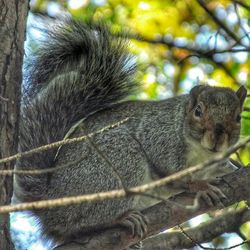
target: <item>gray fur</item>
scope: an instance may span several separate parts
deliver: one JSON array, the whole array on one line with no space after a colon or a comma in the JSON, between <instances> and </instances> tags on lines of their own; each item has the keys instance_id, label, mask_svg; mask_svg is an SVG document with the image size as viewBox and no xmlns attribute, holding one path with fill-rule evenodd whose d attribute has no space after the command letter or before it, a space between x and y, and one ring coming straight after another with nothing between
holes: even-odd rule
<instances>
[{"instance_id":1,"label":"gray fur","mask_svg":"<svg viewBox=\"0 0 250 250\"><path fill-rule=\"evenodd\" d=\"M211 123L220 115L220 119L224 119L224 113L227 107L231 115L241 108L239 99L232 90L207 87L203 92L179 96L162 101L142 101L120 102L132 92L135 86L133 79L134 67L129 61L129 57L124 50L124 45L119 38L113 38L105 27L99 28L85 25L79 22L68 21L58 26L49 36L50 40L40 48L35 63L30 70L30 75L27 79L31 85L26 96L29 102L24 102L20 131L20 152L62 139L73 124L82 118L86 118L77 128L71 136L76 137L96 131L108 125L129 117L129 121L120 126L94 136L92 140L113 164L113 169L108 165L90 144L86 141L61 147L55 160L57 149L41 153L19 160L16 165L17 169L38 169L58 166L73 161L79 160L79 162L48 175L15 177L15 202L55 198L67 196L85 194L122 188L116 174L117 172L127 187L136 186L168 175L186 167L190 163L195 164L201 161L199 154L195 155L191 153L199 147L205 158L215 154L202 148L199 141L201 130L190 125L192 120L195 104L201 99L208 108L207 112L211 115ZM92 230L111 225L129 209L142 209L153 204L158 201L139 196L87 204L83 204L33 211L40 219L43 233L49 238L60 241L64 241L81 235ZM164 187L153 192L167 197L174 192ZM232 144L238 139L240 128L237 124L233 135Z\"/></svg>"},{"instance_id":2,"label":"gray fur","mask_svg":"<svg viewBox=\"0 0 250 250\"><path fill-rule=\"evenodd\" d=\"M134 78L135 65L130 61L131 57L126 51L126 44L121 39L113 37L107 28L101 25L88 25L72 20L68 20L60 22L48 32L48 41L44 42L33 57L29 59L26 68L27 75L25 79L27 87L24 95L20 128L20 140L19 151L25 151L43 145L63 139L65 135L73 124L82 118L101 109L111 106L115 103L119 102L133 92L136 86ZM25 196L21 199L29 200L38 199L44 196L46 192L47 175L42 175L38 178L32 178L28 176L19 179L20 185L26 189L20 195ZM17 168L31 169L36 168L47 168L53 165L56 149L52 150L35 155L30 158L20 160L17 164Z\"/></svg>"}]
</instances>

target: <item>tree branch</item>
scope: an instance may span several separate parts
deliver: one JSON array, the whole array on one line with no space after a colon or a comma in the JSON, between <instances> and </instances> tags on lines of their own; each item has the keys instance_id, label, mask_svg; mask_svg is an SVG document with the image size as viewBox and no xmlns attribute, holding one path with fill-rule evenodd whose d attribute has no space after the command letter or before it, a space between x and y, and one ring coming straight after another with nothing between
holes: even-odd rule
<instances>
[{"instance_id":1,"label":"tree branch","mask_svg":"<svg viewBox=\"0 0 250 250\"><path fill-rule=\"evenodd\" d=\"M224 30L226 34L239 44L242 44L240 45L244 46L241 42L240 40L224 23L208 8L203 0L197 0L197 1L199 4L207 13L213 20L218 26Z\"/></svg>"},{"instance_id":2,"label":"tree branch","mask_svg":"<svg viewBox=\"0 0 250 250\"><path fill-rule=\"evenodd\" d=\"M82 203L83 202L88 202L101 201L109 199L125 197L131 195L136 195L140 194L143 195L146 191L166 185L182 178L190 174L194 173L207 167L219 164L229 157L229 156L240 148L245 147L250 141L250 136L249 136L232 146L224 152L219 154L212 158L204 162L180 171L169 176L163 178L140 186L128 188L126 191L123 189L107 191L108 192L102 192L95 194L91 194L75 196L61 198L50 200L46 200L31 202L22 203L15 205L0 206L0 213L7 213L16 211L31 210L45 208L50 208L59 206L63 206ZM3 159L7 162L12 160L12 157ZM77 139L76 137L72 139ZM50 144L54 145L55 143Z\"/></svg>"},{"instance_id":3,"label":"tree branch","mask_svg":"<svg viewBox=\"0 0 250 250\"><path fill-rule=\"evenodd\" d=\"M149 250L172 249L179 249L190 248L199 245L203 242L208 242L219 236L224 233L232 233L238 230L239 227L244 223L250 220L250 211L246 207L236 210L232 210L226 211L221 215L207 222L205 222L194 228L182 229L176 232L169 232L157 235L158 236L151 237L143 241L143 250ZM243 243L248 242L244 240ZM205 247L201 246L202 248L206 249Z\"/></svg>"},{"instance_id":4,"label":"tree branch","mask_svg":"<svg viewBox=\"0 0 250 250\"><path fill-rule=\"evenodd\" d=\"M24 157L28 157L34 154L49 150L53 148L57 148L67 144L72 144L86 140L88 137L92 137L97 134L102 133L105 131L113 128L119 126L128 121L129 118L126 118L113 124L107 126L95 132L88 134L88 135L75 138L65 139L39 147L35 148L25 152L21 152L12 156L1 159L0 160L0 164L17 160Z\"/></svg>"},{"instance_id":5,"label":"tree branch","mask_svg":"<svg viewBox=\"0 0 250 250\"><path fill-rule=\"evenodd\" d=\"M233 0L233 2L239 5L244 8L248 11L250 11L250 6L243 2L244 1L238 0Z\"/></svg>"},{"instance_id":6,"label":"tree branch","mask_svg":"<svg viewBox=\"0 0 250 250\"><path fill-rule=\"evenodd\" d=\"M183 49L189 51L191 54L185 58L179 61L179 63L188 58L191 57L205 58L213 63L218 67L224 70L227 75L238 85L240 85L236 78L233 75L229 69L224 63L220 62L216 62L213 57L216 54L221 54L230 52L231 53L244 52L248 52L250 48L239 49L234 48L231 46L228 48L221 50L217 50L213 49L211 50L207 50L199 48L196 47L198 46L186 45L181 45L175 44L174 40L168 40L163 37L160 37L156 39L148 39L148 38L133 34L127 34L126 36L127 38L149 43L154 44L159 44L167 46L172 49L173 48ZM122 36L121 34L117 36Z\"/></svg>"},{"instance_id":7,"label":"tree branch","mask_svg":"<svg viewBox=\"0 0 250 250\"><path fill-rule=\"evenodd\" d=\"M205 205L207 204L202 203L200 208L196 211L184 208L192 203L194 199L194 195L183 193L178 195L169 200L179 203L178 204L161 202L153 206L142 211L143 214L148 218L149 222L147 237L154 235L166 229L177 225L194 217L212 209ZM54 249L61 250L88 250L92 249L101 250L117 250L124 249L130 245L137 243L141 239L131 239L131 237L125 229L117 227L98 232L96 232L77 241L69 243L63 246L60 246ZM227 206L250 198L250 185L249 181L250 175L250 167L245 167L222 178L219 183L218 186L228 198L224 203Z\"/></svg>"}]
</instances>

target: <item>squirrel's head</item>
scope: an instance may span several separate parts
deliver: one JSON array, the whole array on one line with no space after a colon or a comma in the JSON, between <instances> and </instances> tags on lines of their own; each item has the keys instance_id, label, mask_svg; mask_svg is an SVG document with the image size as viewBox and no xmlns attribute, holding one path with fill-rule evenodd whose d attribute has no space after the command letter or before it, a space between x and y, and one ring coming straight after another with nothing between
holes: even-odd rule
<instances>
[{"instance_id":1,"label":"squirrel's head","mask_svg":"<svg viewBox=\"0 0 250 250\"><path fill-rule=\"evenodd\" d=\"M241 123L241 116L242 106L247 94L246 89L242 86L235 92L228 88L212 87L204 85L198 85L191 89L189 96L187 111L186 121L188 137L200 143L203 148L213 152L220 152L225 150L230 146L236 143L239 138Z\"/></svg>"}]
</instances>

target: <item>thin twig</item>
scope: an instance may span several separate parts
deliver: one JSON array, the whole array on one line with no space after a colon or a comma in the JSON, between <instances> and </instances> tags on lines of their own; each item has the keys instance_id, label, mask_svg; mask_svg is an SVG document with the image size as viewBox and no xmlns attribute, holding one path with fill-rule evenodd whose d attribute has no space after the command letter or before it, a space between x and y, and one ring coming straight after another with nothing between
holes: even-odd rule
<instances>
[{"instance_id":1,"label":"thin twig","mask_svg":"<svg viewBox=\"0 0 250 250\"><path fill-rule=\"evenodd\" d=\"M239 5L244 8L248 11L250 11L250 6L243 2L244 1L236 0L232 0Z\"/></svg>"},{"instance_id":2,"label":"thin twig","mask_svg":"<svg viewBox=\"0 0 250 250\"><path fill-rule=\"evenodd\" d=\"M116 170L112 163L100 149L96 143L94 142L90 136L86 135L87 136L87 140L91 146L102 159L103 159L106 164L111 170L113 174L114 174L120 185L126 193L127 188L118 172ZM84 129L86 129L85 127Z\"/></svg>"},{"instance_id":3,"label":"thin twig","mask_svg":"<svg viewBox=\"0 0 250 250\"><path fill-rule=\"evenodd\" d=\"M35 165L33 170L21 170L17 169L13 170L0 170L0 176L3 175L5 175L10 176L14 174L21 175L38 175L50 173L54 172L61 169L67 168L73 165L75 165L79 163L85 159L87 157L85 156L81 157L81 158L74 161L68 162L70 163L60 165L55 167L52 167L44 169L36 169Z\"/></svg>"},{"instance_id":4,"label":"thin twig","mask_svg":"<svg viewBox=\"0 0 250 250\"><path fill-rule=\"evenodd\" d=\"M62 206L77 204L84 202L88 202L101 201L109 199L119 198L126 197L127 193L122 189L117 190L113 190L106 192L102 192L94 194L75 196L49 200L38 201L26 203L22 203L15 205L8 205L0 207L0 213L5 213L17 211L27 210L31 210L51 207ZM220 154L205 162L188 168L171 175L150 183L128 189L129 193L143 193L150 190L163 186L176 180L178 180L186 176L194 173L204 168L211 166L215 164L219 164L227 158L234 152L240 148L244 146L250 142L250 136L249 136L228 149L223 153Z\"/></svg>"},{"instance_id":5,"label":"thin twig","mask_svg":"<svg viewBox=\"0 0 250 250\"><path fill-rule=\"evenodd\" d=\"M237 4L235 1L233 4L234 5L235 13L236 13L239 25L243 31L246 37L247 36L248 37L248 41L250 41L250 39L249 32L247 32L242 23L242 21L239 14Z\"/></svg>"},{"instance_id":6,"label":"thin twig","mask_svg":"<svg viewBox=\"0 0 250 250\"><path fill-rule=\"evenodd\" d=\"M214 21L217 25L223 29L229 36L230 37L235 41L238 43L239 43L243 46L244 46L240 41L238 37L218 18L217 17L207 6L206 3L202 0L197 0L197 1L199 4L207 13Z\"/></svg>"},{"instance_id":7,"label":"thin twig","mask_svg":"<svg viewBox=\"0 0 250 250\"><path fill-rule=\"evenodd\" d=\"M49 150L53 148L57 148L63 145L76 143L79 142L83 141L87 139L87 136L83 136L79 137L70 139L66 139L49 144L41 146L31 150L23 152L21 152L12 156L1 159L0 160L0 164L1 164L15 160L17 160L23 157L28 157L34 154ZM94 135L102 133L107 130L114 128L123 124L129 120L129 117L118 122L107 126L95 132L89 134L88 137L93 137Z\"/></svg>"}]
</instances>

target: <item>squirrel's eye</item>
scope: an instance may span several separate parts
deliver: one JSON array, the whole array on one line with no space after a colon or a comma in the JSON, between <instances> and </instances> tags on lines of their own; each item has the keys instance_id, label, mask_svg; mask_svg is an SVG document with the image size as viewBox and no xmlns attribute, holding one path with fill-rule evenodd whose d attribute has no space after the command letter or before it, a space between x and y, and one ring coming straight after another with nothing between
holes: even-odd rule
<instances>
[{"instance_id":1,"label":"squirrel's eye","mask_svg":"<svg viewBox=\"0 0 250 250\"><path fill-rule=\"evenodd\" d=\"M237 115L236 120L236 122L240 122L241 120L241 115Z\"/></svg>"},{"instance_id":2,"label":"squirrel's eye","mask_svg":"<svg viewBox=\"0 0 250 250\"><path fill-rule=\"evenodd\" d=\"M201 117L202 115L202 110L200 105L197 105L197 106L194 113L196 117Z\"/></svg>"}]
</instances>

